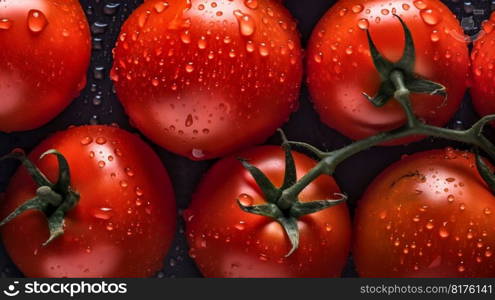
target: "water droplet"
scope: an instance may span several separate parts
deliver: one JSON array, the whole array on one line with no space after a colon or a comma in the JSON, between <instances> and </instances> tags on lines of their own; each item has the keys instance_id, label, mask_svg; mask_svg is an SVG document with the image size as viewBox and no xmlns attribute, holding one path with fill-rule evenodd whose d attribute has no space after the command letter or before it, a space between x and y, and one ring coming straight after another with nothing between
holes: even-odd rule
<instances>
[{"instance_id":1,"label":"water droplet","mask_svg":"<svg viewBox=\"0 0 495 300\"><path fill-rule=\"evenodd\" d=\"M241 231L245 229L245 223L244 221L240 221L239 223L234 226L237 230Z\"/></svg>"},{"instance_id":2,"label":"water droplet","mask_svg":"<svg viewBox=\"0 0 495 300\"><path fill-rule=\"evenodd\" d=\"M486 250L484 254L484 256L488 258L492 257L493 253L491 250Z\"/></svg>"},{"instance_id":3,"label":"water droplet","mask_svg":"<svg viewBox=\"0 0 495 300\"><path fill-rule=\"evenodd\" d=\"M198 159L202 159L205 155L203 150L199 149L196 149L196 148L192 150L191 153L193 157L193 158Z\"/></svg>"},{"instance_id":4,"label":"water droplet","mask_svg":"<svg viewBox=\"0 0 495 300\"><path fill-rule=\"evenodd\" d=\"M426 229L430 230L434 228L434 225L432 220L431 220L429 221L428 221L426 225L425 224Z\"/></svg>"},{"instance_id":5,"label":"water droplet","mask_svg":"<svg viewBox=\"0 0 495 300\"><path fill-rule=\"evenodd\" d=\"M464 272L466 270L464 266L462 265L460 265L457 270L459 270L457 271L461 273Z\"/></svg>"},{"instance_id":6,"label":"water droplet","mask_svg":"<svg viewBox=\"0 0 495 300\"><path fill-rule=\"evenodd\" d=\"M359 4L355 5L352 8L352 12L357 14L358 13L362 12L364 8L363 5Z\"/></svg>"},{"instance_id":7,"label":"water droplet","mask_svg":"<svg viewBox=\"0 0 495 300\"><path fill-rule=\"evenodd\" d=\"M193 62L189 62L186 66L185 69L187 73L192 73L194 71L194 67Z\"/></svg>"},{"instance_id":8,"label":"water droplet","mask_svg":"<svg viewBox=\"0 0 495 300\"><path fill-rule=\"evenodd\" d=\"M244 206L250 206L252 205L254 200L253 199L250 195L243 193L238 196L238 198L239 202Z\"/></svg>"},{"instance_id":9,"label":"water droplet","mask_svg":"<svg viewBox=\"0 0 495 300\"><path fill-rule=\"evenodd\" d=\"M262 42L259 47L259 52L261 56L265 57L269 55L269 51L267 46L266 43Z\"/></svg>"},{"instance_id":10,"label":"water droplet","mask_svg":"<svg viewBox=\"0 0 495 300\"><path fill-rule=\"evenodd\" d=\"M433 30L430 36L431 41L434 42L438 42L440 40L440 36L438 31L437 30Z\"/></svg>"},{"instance_id":11,"label":"water droplet","mask_svg":"<svg viewBox=\"0 0 495 300\"><path fill-rule=\"evenodd\" d=\"M160 1L158 2L154 5L154 8L157 13L161 13L169 6L168 2Z\"/></svg>"},{"instance_id":12,"label":"water droplet","mask_svg":"<svg viewBox=\"0 0 495 300\"><path fill-rule=\"evenodd\" d=\"M99 167L101 168L105 167L106 163L103 161L99 161L98 164Z\"/></svg>"},{"instance_id":13,"label":"water droplet","mask_svg":"<svg viewBox=\"0 0 495 300\"><path fill-rule=\"evenodd\" d=\"M447 238L449 235L449 233L445 227L441 227L439 230L439 236L442 238Z\"/></svg>"},{"instance_id":14,"label":"water droplet","mask_svg":"<svg viewBox=\"0 0 495 300\"><path fill-rule=\"evenodd\" d=\"M28 21L27 23L30 30L35 33L38 33L44 30L48 23L46 17L41 11L32 9L34 10L29 10L28 17Z\"/></svg>"},{"instance_id":15,"label":"water droplet","mask_svg":"<svg viewBox=\"0 0 495 300\"><path fill-rule=\"evenodd\" d=\"M112 231L114 228L113 224L110 222L108 224L107 222L106 228L108 231Z\"/></svg>"},{"instance_id":16,"label":"water droplet","mask_svg":"<svg viewBox=\"0 0 495 300\"><path fill-rule=\"evenodd\" d=\"M454 202L455 198L455 196L451 194L452 195L448 195L447 200L450 204L451 203Z\"/></svg>"},{"instance_id":17,"label":"water droplet","mask_svg":"<svg viewBox=\"0 0 495 300\"><path fill-rule=\"evenodd\" d=\"M137 186L135 189L135 192L138 197L140 197L144 195L144 192L141 187Z\"/></svg>"},{"instance_id":18,"label":"water droplet","mask_svg":"<svg viewBox=\"0 0 495 300\"><path fill-rule=\"evenodd\" d=\"M107 207L103 207L103 208L94 209L93 212L93 216L98 219L105 220L109 220L112 216L112 209Z\"/></svg>"},{"instance_id":19,"label":"water droplet","mask_svg":"<svg viewBox=\"0 0 495 300\"><path fill-rule=\"evenodd\" d=\"M96 139L96 143L100 145L104 145L107 141L104 137L99 137Z\"/></svg>"},{"instance_id":20,"label":"water droplet","mask_svg":"<svg viewBox=\"0 0 495 300\"><path fill-rule=\"evenodd\" d=\"M325 225L325 229L327 232L331 232L333 229L334 228L330 225L332 224L326 223Z\"/></svg>"},{"instance_id":21,"label":"water droplet","mask_svg":"<svg viewBox=\"0 0 495 300\"><path fill-rule=\"evenodd\" d=\"M0 30L6 30L10 29L12 25L12 21L8 20L10 19L2 18L4 19L0 19Z\"/></svg>"},{"instance_id":22,"label":"water droplet","mask_svg":"<svg viewBox=\"0 0 495 300\"><path fill-rule=\"evenodd\" d=\"M434 10L430 9L420 10L420 15L424 22L429 25L433 26L438 24L441 20L441 15L440 15Z\"/></svg>"},{"instance_id":23,"label":"water droplet","mask_svg":"<svg viewBox=\"0 0 495 300\"><path fill-rule=\"evenodd\" d=\"M426 3L421 0L417 0L413 2L414 6L419 9L421 10L426 9L427 6Z\"/></svg>"},{"instance_id":24,"label":"water droplet","mask_svg":"<svg viewBox=\"0 0 495 300\"><path fill-rule=\"evenodd\" d=\"M483 211L485 215L491 215L492 212L491 211L489 208L485 208Z\"/></svg>"},{"instance_id":25,"label":"water droplet","mask_svg":"<svg viewBox=\"0 0 495 300\"><path fill-rule=\"evenodd\" d=\"M145 25L151 13L150 11L146 11L145 13L141 14L138 18L138 26L141 28L143 28Z\"/></svg>"},{"instance_id":26,"label":"water droplet","mask_svg":"<svg viewBox=\"0 0 495 300\"><path fill-rule=\"evenodd\" d=\"M91 137L87 136L88 137L85 137L79 142L83 145L88 145L93 142L93 139Z\"/></svg>"},{"instance_id":27,"label":"water droplet","mask_svg":"<svg viewBox=\"0 0 495 300\"><path fill-rule=\"evenodd\" d=\"M240 34L246 37L250 36L254 33L255 29L255 24L253 18L239 10L235 10L234 13L239 25Z\"/></svg>"},{"instance_id":28,"label":"water droplet","mask_svg":"<svg viewBox=\"0 0 495 300\"><path fill-rule=\"evenodd\" d=\"M116 14L117 11L120 6L120 3L109 3L105 5L103 9L104 14L111 16Z\"/></svg>"},{"instance_id":29,"label":"water droplet","mask_svg":"<svg viewBox=\"0 0 495 300\"><path fill-rule=\"evenodd\" d=\"M363 18L358 21L358 27L363 30L367 30L369 27L369 21L367 19Z\"/></svg>"},{"instance_id":30,"label":"water droplet","mask_svg":"<svg viewBox=\"0 0 495 300\"><path fill-rule=\"evenodd\" d=\"M244 2L245 6L251 9L257 9L258 7L258 0L245 0Z\"/></svg>"}]
</instances>

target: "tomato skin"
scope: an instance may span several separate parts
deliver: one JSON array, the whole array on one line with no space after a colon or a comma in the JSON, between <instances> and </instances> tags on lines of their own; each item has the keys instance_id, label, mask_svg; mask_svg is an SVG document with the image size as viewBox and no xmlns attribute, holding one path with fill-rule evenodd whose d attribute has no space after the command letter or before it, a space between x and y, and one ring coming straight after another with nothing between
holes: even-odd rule
<instances>
[{"instance_id":1,"label":"tomato skin","mask_svg":"<svg viewBox=\"0 0 495 300\"><path fill-rule=\"evenodd\" d=\"M74 0L3 0L0 5L0 73L0 131L6 132L30 130L42 126L59 114L84 87L86 83L86 72L89 65L91 48L89 27L83 11L78 1ZM43 28L41 19L46 18L46 26L40 31L35 33L30 30L30 23L36 31ZM37 19L32 16L31 12L41 13Z\"/></svg>"},{"instance_id":2,"label":"tomato skin","mask_svg":"<svg viewBox=\"0 0 495 300\"><path fill-rule=\"evenodd\" d=\"M206 174L195 193L189 208L184 213L186 224L186 233L190 249L190 254L195 260L203 275L209 277L339 277L347 259L350 245L350 219L347 207L344 203L299 219L300 237L300 246L291 256L284 258L290 249L290 243L281 225L269 218L243 212L236 202L237 197L245 205L253 205L266 203L258 187L251 176L242 166L235 157L228 157L219 162ZM262 146L242 152L237 156L249 159L249 162L261 169L276 186L280 186L283 180L285 165L284 152L277 146ZM300 195L300 201L308 201L335 198L334 193L338 193L339 189L332 177L322 176L306 188ZM293 151L298 175L302 176L316 164L312 159Z\"/></svg>"},{"instance_id":3,"label":"tomato skin","mask_svg":"<svg viewBox=\"0 0 495 300\"><path fill-rule=\"evenodd\" d=\"M493 225L495 208L495 198L477 171L474 160L474 154L447 149L422 152L410 156L392 165L380 174L369 187L358 204L355 220L353 253L358 273L364 277L495 277L495 262L492 253L495 242L495 229Z\"/></svg>"},{"instance_id":4,"label":"tomato skin","mask_svg":"<svg viewBox=\"0 0 495 300\"><path fill-rule=\"evenodd\" d=\"M197 0L189 8L187 0L170 1L167 8L162 7L163 1L149 0L138 8L124 24L114 52L115 60L111 76L115 83L116 91L133 124L150 139L166 149L194 160L201 160L219 157L263 141L285 122L296 108L302 79L302 53L299 37L294 20L282 5L272 0L245 1L241 0ZM239 21L243 18L240 14L247 16L245 21Z\"/></svg>"},{"instance_id":5,"label":"tomato skin","mask_svg":"<svg viewBox=\"0 0 495 300\"><path fill-rule=\"evenodd\" d=\"M336 3L319 22L312 35L308 48L307 62L308 82L314 105L323 122L351 139L358 140L400 127L405 123L406 117L397 101L392 100L382 107L374 107L361 93L375 96L380 85L380 79L369 53L369 48L365 30L366 24L379 51L389 60L396 61L401 57L404 45L404 35L399 20L393 16L394 12L402 18L412 33L416 51L416 59L415 72L425 78L442 84L447 88L448 96L446 100L439 96L415 94L411 97L414 110L417 116L432 125L443 126L449 121L459 107L466 89L469 58L467 45L463 39L463 31L455 17L444 4L437 0L414 1L410 0L393 2L382 0L341 0ZM418 140L421 137L411 137L390 142L385 145L396 145ZM428 25L423 19L427 20L437 25ZM426 8L421 10L417 7Z\"/></svg>"},{"instance_id":6,"label":"tomato skin","mask_svg":"<svg viewBox=\"0 0 495 300\"><path fill-rule=\"evenodd\" d=\"M495 98L494 79L493 72L490 68L492 68L495 60L495 47L493 46L495 42L495 33L493 29L495 25L495 14L492 14L489 20L486 21L483 26L484 30L484 35L479 39L475 41L472 53L471 52L472 66L472 81L471 94L474 106L478 113L483 116L495 113Z\"/></svg>"},{"instance_id":7,"label":"tomato skin","mask_svg":"<svg viewBox=\"0 0 495 300\"><path fill-rule=\"evenodd\" d=\"M142 277L151 276L160 269L175 233L176 213L173 191L167 173L156 154L137 136L114 127L98 126L86 126L72 128L55 134L37 146L29 156L47 176L54 183L58 175L58 168L55 157L50 156L38 161L39 155L50 149L58 149L67 159L71 168L72 186L81 196L78 205L65 216L65 233L45 247L40 246L49 236L46 218L40 212L32 211L26 212L4 226L2 232L4 244L10 256L26 277ZM2 217L13 211L18 206L34 196L36 187L22 166L11 179L1 211Z\"/></svg>"}]
</instances>

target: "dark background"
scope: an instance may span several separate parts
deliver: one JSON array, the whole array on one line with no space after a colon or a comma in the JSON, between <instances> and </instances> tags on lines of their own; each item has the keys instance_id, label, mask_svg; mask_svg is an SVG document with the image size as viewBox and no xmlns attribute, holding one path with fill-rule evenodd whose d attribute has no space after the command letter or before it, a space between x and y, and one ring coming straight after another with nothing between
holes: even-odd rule
<instances>
[{"instance_id":1,"label":"dark background","mask_svg":"<svg viewBox=\"0 0 495 300\"><path fill-rule=\"evenodd\" d=\"M0 155L6 154L14 148L20 147L28 151L52 133L66 128L70 125L117 123L121 128L136 132L129 124L128 119L113 90L112 83L108 75L112 62L111 52L122 24L133 10L143 2L138 0L120 1L92 0L80 0L88 18L93 36L93 52L91 66L88 72L88 85L78 98L58 117L43 127L33 131L9 134L0 133ZM403 155L425 150L449 146L460 148L466 147L456 143L432 139L428 139L407 146L374 148L359 154L340 165L335 176L342 190L348 194L351 212L366 187L378 173ZM310 102L307 88L303 86L300 99L301 104L299 109L283 127L290 140L308 142L324 150L337 149L351 142L348 139L321 123ZM202 175L215 161L194 162L164 150L143 137L156 151L169 171L175 188L179 212L186 208L193 192ZM160 277L194 277L201 276L192 259L188 257L183 221L179 220L179 225L176 239L164 264L164 269L155 276ZM495 8L495 1L483 0L466 1L454 0L443 0L458 17L467 34L474 36L479 30L480 24ZM335 1L327 0L285 0L286 5L298 21L304 46L310 36L312 30L320 18ZM459 129L468 127L477 119L470 102L468 94L460 110L448 126ZM18 277L23 276L11 261L0 244L0 277ZM2 162L0 169L0 192L4 191L18 164L14 162ZM343 274L346 278L357 276L350 258ZM280 142L278 136L274 135L267 143L276 145Z\"/></svg>"}]
</instances>

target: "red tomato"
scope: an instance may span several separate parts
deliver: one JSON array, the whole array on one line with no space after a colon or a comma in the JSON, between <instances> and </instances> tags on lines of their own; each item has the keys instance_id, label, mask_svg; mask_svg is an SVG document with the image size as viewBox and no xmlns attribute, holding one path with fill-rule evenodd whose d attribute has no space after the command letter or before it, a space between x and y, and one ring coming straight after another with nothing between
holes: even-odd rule
<instances>
[{"instance_id":1,"label":"red tomato","mask_svg":"<svg viewBox=\"0 0 495 300\"><path fill-rule=\"evenodd\" d=\"M140 277L151 276L160 269L175 233L176 213L173 191L167 173L156 154L137 136L117 128L102 126L83 126L57 133L36 147L29 156L52 182L56 181L59 169L55 157L49 156L38 161L41 154L50 149L56 149L66 157L70 166L71 174L71 187L80 194L79 203L65 217L65 233L46 246L42 247L49 235L46 218L40 211L28 211L4 226L2 232L4 244L10 256L26 277ZM2 210L3 217L35 195L36 185L22 166L9 184Z\"/></svg>"},{"instance_id":2,"label":"red tomato","mask_svg":"<svg viewBox=\"0 0 495 300\"><path fill-rule=\"evenodd\" d=\"M243 167L235 157L228 157L217 163L204 177L194 196L189 208L184 213L186 224L186 232L190 248L190 256L194 258L204 276L209 277L335 277L340 276L348 255L350 243L350 219L346 204L341 204L319 212L301 217L298 222L300 233L300 246L292 255L285 257L291 248L290 242L282 226L270 218L243 212L238 205L236 199L245 205L254 205L266 203L261 191L250 174ZM250 163L258 167L277 186L281 185L284 177L285 163L284 152L277 146L264 146L241 152L239 156L248 159ZM322 176L304 189L300 196L301 202L334 198L339 189L333 178L328 176ZM317 163L304 155L293 152L299 178L309 171Z\"/></svg>"},{"instance_id":3,"label":"red tomato","mask_svg":"<svg viewBox=\"0 0 495 300\"><path fill-rule=\"evenodd\" d=\"M291 112L296 109L302 76L302 52L295 22L287 10L278 2L271 0L246 1L242 0L199 0L192 3L188 0L168 1L150 0L135 10L123 27L115 49L115 61L111 76L115 83L117 93L134 125L154 142L171 151L195 160L201 160L222 156L250 145L262 142L287 120Z\"/></svg>"},{"instance_id":4,"label":"red tomato","mask_svg":"<svg viewBox=\"0 0 495 300\"><path fill-rule=\"evenodd\" d=\"M33 129L45 124L59 114L84 87L86 83L86 72L89 65L91 48L89 28L83 11L78 1L72 0L2 0L0 6L0 131L8 132L28 130Z\"/></svg>"},{"instance_id":5,"label":"red tomato","mask_svg":"<svg viewBox=\"0 0 495 300\"><path fill-rule=\"evenodd\" d=\"M495 245L495 229L494 225L495 209L495 198L479 174L474 161L474 154L447 149L418 153L403 159L388 168L373 181L358 204L356 215L354 253L355 262L359 274L364 277L495 277L495 257L493 253Z\"/></svg>"},{"instance_id":6,"label":"red tomato","mask_svg":"<svg viewBox=\"0 0 495 300\"><path fill-rule=\"evenodd\" d=\"M414 94L412 98L413 107L417 116L429 124L440 126L445 125L458 109L466 89L469 57L463 31L455 17L446 6L437 0L407 0L403 1L377 0L341 0L336 3L321 20L314 31L308 49L308 83L315 107L323 122L350 138L357 140L402 126L406 119L404 112L397 101L389 101L384 107L376 107L365 99L362 93L374 96L378 91L380 84L380 77L371 59L365 29L369 29L372 37L379 51L388 59L395 62L402 56L404 45L404 34L400 22L393 14L400 16L408 26L412 34L416 51L415 73L424 78L445 85L449 97ZM407 143L418 139L418 136L394 141L388 144Z\"/></svg>"},{"instance_id":7,"label":"red tomato","mask_svg":"<svg viewBox=\"0 0 495 300\"><path fill-rule=\"evenodd\" d=\"M478 113L483 116L495 113L495 86L494 88L495 78L493 73L493 69L495 62L495 31L493 30L495 26L495 14L492 14L491 18L483 24L483 34L481 38L474 43L474 47L471 56L472 60L473 82L471 89L471 93L474 106Z\"/></svg>"}]
</instances>

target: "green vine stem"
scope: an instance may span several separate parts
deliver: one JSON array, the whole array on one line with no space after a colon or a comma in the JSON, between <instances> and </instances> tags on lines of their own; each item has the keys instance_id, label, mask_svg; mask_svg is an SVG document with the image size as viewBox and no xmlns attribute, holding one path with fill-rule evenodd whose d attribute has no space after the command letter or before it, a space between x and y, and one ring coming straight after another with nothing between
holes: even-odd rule
<instances>
[{"instance_id":1,"label":"green vine stem","mask_svg":"<svg viewBox=\"0 0 495 300\"><path fill-rule=\"evenodd\" d=\"M284 184L279 188L275 187L261 171L244 160L240 160L260 187L264 194L268 204L247 207L238 202L240 208L246 212L272 218L280 223L285 230L292 245L289 255L295 251L299 244L299 233L297 225L297 218L340 204L348 198L340 193L337 200L318 200L311 202L301 203L298 198L299 194L310 184L321 175L333 175L339 164L354 155L370 148L392 140L413 136L430 136L465 143L473 146L476 152L478 170L491 189L495 194L495 176L481 158L478 153L478 149L484 151L491 159L495 160L495 146L482 134L486 125L495 120L495 115L485 116L476 123L469 129L462 131L433 126L426 124L415 115L409 95L418 93L448 97L445 86L421 77L414 72L415 60L415 49L412 36L407 26L399 16L395 15L403 27L405 39L404 51L402 57L396 62L391 62L381 55L372 39L371 34L367 31L370 54L376 69L380 76L381 82L377 95L372 97L364 93L364 97L378 108L393 100L398 101L403 109L406 119L405 125L400 128L357 141L340 149L329 152L322 151L311 145L302 142L288 141L283 132L280 130L283 141L283 147L286 153L286 167ZM296 181L294 162L290 150L291 146L305 149L315 155L320 161L316 166Z\"/></svg>"}]
</instances>

